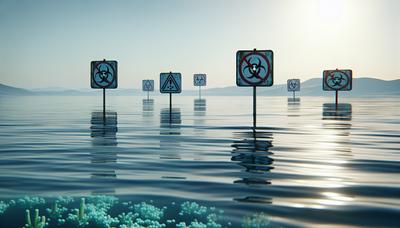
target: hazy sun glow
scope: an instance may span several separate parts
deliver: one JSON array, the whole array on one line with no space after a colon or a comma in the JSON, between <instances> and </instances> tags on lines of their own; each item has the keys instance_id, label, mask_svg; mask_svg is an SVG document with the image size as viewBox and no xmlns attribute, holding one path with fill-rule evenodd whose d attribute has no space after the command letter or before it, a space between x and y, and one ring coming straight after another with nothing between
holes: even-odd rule
<instances>
[{"instance_id":1,"label":"hazy sun glow","mask_svg":"<svg viewBox=\"0 0 400 228\"><path fill-rule=\"evenodd\" d=\"M343 15L343 0L319 0L319 16L321 20L320 22L332 24L335 24L341 22Z\"/></svg>"}]
</instances>

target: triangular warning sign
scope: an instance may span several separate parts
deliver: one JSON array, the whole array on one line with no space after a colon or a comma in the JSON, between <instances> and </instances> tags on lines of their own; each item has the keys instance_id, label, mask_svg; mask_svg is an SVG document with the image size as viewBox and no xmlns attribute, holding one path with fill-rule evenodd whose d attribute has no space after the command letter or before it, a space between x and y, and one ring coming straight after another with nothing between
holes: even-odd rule
<instances>
[{"instance_id":1,"label":"triangular warning sign","mask_svg":"<svg viewBox=\"0 0 400 228\"><path fill-rule=\"evenodd\" d=\"M176 81L173 75L171 74L169 74L167 78L161 88L162 91L165 92L169 92L173 93L174 92L178 92L180 91L180 87Z\"/></svg>"}]
</instances>

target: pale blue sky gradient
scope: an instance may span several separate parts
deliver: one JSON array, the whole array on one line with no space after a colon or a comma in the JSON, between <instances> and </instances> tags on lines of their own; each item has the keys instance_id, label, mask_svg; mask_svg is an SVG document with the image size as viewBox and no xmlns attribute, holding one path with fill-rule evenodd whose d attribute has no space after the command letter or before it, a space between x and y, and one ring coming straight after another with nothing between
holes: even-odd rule
<instances>
[{"instance_id":1,"label":"pale blue sky gradient","mask_svg":"<svg viewBox=\"0 0 400 228\"><path fill-rule=\"evenodd\" d=\"M274 53L275 84L285 83L288 78L299 78L303 80L320 76L323 69L346 68L354 69L354 77L371 76L389 80L400 78L400 1L392 0L265 0L230 1L214 0L188 1L178 0L108 1L80 0L62 1L42 0L28 1L0 0L0 83L27 88L55 87L78 88L90 88L89 72L90 61L106 58L119 61L119 88L141 88L141 79L155 79L157 89L160 72L170 71L181 72L183 79L183 89L193 89L193 73L206 73L208 77L208 87L235 86L235 52L240 49L272 49Z\"/></svg>"}]
</instances>

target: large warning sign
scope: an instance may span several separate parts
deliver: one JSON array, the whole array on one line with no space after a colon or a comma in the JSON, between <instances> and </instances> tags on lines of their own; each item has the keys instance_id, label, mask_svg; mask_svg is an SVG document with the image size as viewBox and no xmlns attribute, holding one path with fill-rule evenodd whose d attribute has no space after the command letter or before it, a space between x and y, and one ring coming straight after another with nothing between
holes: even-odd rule
<instances>
[{"instance_id":1,"label":"large warning sign","mask_svg":"<svg viewBox=\"0 0 400 228\"><path fill-rule=\"evenodd\" d=\"M206 86L206 74L194 74L193 78L193 82L194 86Z\"/></svg>"},{"instance_id":2,"label":"large warning sign","mask_svg":"<svg viewBox=\"0 0 400 228\"><path fill-rule=\"evenodd\" d=\"M326 91L348 91L352 90L352 70L341 70L337 69L335 70L327 70L323 71L323 90Z\"/></svg>"},{"instance_id":3,"label":"large warning sign","mask_svg":"<svg viewBox=\"0 0 400 228\"><path fill-rule=\"evenodd\" d=\"M106 88L109 89L113 89L117 88L118 83L117 82L117 61L108 61L104 60L102 61L92 61L91 64L91 88L100 89Z\"/></svg>"},{"instance_id":4,"label":"large warning sign","mask_svg":"<svg viewBox=\"0 0 400 228\"><path fill-rule=\"evenodd\" d=\"M160 92L163 93L181 93L181 74L179 73L174 73L170 72L168 73L161 73L160 76Z\"/></svg>"},{"instance_id":5,"label":"large warning sign","mask_svg":"<svg viewBox=\"0 0 400 228\"><path fill-rule=\"evenodd\" d=\"M154 80L142 80L142 90L145 91L154 91Z\"/></svg>"},{"instance_id":6,"label":"large warning sign","mask_svg":"<svg viewBox=\"0 0 400 228\"><path fill-rule=\"evenodd\" d=\"M236 57L236 82L237 86L273 86L273 52L270 50L242 50L237 52Z\"/></svg>"},{"instance_id":7,"label":"large warning sign","mask_svg":"<svg viewBox=\"0 0 400 228\"><path fill-rule=\"evenodd\" d=\"M287 82L287 89L289 92L294 91L300 91L300 80L298 79L288 79Z\"/></svg>"}]
</instances>

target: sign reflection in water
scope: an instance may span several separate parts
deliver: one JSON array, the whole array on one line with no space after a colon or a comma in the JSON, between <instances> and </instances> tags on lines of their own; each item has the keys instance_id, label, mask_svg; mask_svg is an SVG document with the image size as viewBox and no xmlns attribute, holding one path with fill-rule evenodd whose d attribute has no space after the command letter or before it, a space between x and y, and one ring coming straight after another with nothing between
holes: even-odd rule
<instances>
[{"instance_id":1,"label":"sign reflection in water","mask_svg":"<svg viewBox=\"0 0 400 228\"><path fill-rule=\"evenodd\" d=\"M268 175L273 167L274 160L269 156L274 155L269 149L273 147L272 142L273 139L272 132L250 131L252 132L241 132L235 133L235 137L241 140L234 141L231 147L233 147L231 160L236 162L245 169L245 175L241 175L241 179L233 181L236 184L244 184L248 186L261 187L265 187L271 184L270 178ZM264 195L250 195L243 197L233 199L239 201L249 202L272 203L272 198Z\"/></svg>"},{"instance_id":2,"label":"sign reflection in water","mask_svg":"<svg viewBox=\"0 0 400 228\"><path fill-rule=\"evenodd\" d=\"M153 116L154 106L154 99L143 99L142 102L142 116L145 117L149 117Z\"/></svg>"},{"instance_id":3,"label":"sign reflection in water","mask_svg":"<svg viewBox=\"0 0 400 228\"><path fill-rule=\"evenodd\" d=\"M206 99L195 99L194 102L194 107L195 115L200 115L204 113L205 115L206 107Z\"/></svg>"},{"instance_id":4,"label":"sign reflection in water","mask_svg":"<svg viewBox=\"0 0 400 228\"><path fill-rule=\"evenodd\" d=\"M117 153L115 148L118 144L116 134L118 130L117 123L117 113L112 111L108 111L104 117L103 112L92 112L91 117L91 128L90 126L91 133L92 145L93 149L90 154L91 155L91 159L92 179L113 179L117 178L115 170L115 164L117 161ZM106 189L96 190L95 193L112 193L116 191L113 189L108 188ZM106 186L112 186L111 184Z\"/></svg>"},{"instance_id":5,"label":"sign reflection in water","mask_svg":"<svg viewBox=\"0 0 400 228\"><path fill-rule=\"evenodd\" d=\"M205 126L206 120L205 118L206 114L206 99L194 99L194 119L193 123L194 127L194 132L195 132L199 135L204 135L204 129L201 128L204 126Z\"/></svg>"},{"instance_id":6,"label":"sign reflection in water","mask_svg":"<svg viewBox=\"0 0 400 228\"><path fill-rule=\"evenodd\" d=\"M290 117L300 117L300 107L301 103L300 102L300 98L288 98L287 101L287 116Z\"/></svg>"},{"instance_id":7,"label":"sign reflection in water","mask_svg":"<svg viewBox=\"0 0 400 228\"><path fill-rule=\"evenodd\" d=\"M346 120L350 121L352 117L352 105L347 103L343 103L339 104L338 105L336 110L336 104L332 103L324 103L323 106L323 120ZM350 125L351 127L351 123L347 123Z\"/></svg>"},{"instance_id":8,"label":"sign reflection in water","mask_svg":"<svg viewBox=\"0 0 400 228\"><path fill-rule=\"evenodd\" d=\"M181 159L180 154L181 144L180 139L181 141L181 112L179 108L173 108L170 113L170 108L164 108L160 110L160 159Z\"/></svg>"},{"instance_id":9,"label":"sign reflection in water","mask_svg":"<svg viewBox=\"0 0 400 228\"><path fill-rule=\"evenodd\" d=\"M287 99L289 105L290 104L299 104L300 102L300 98L294 98L292 97Z\"/></svg>"}]
</instances>

